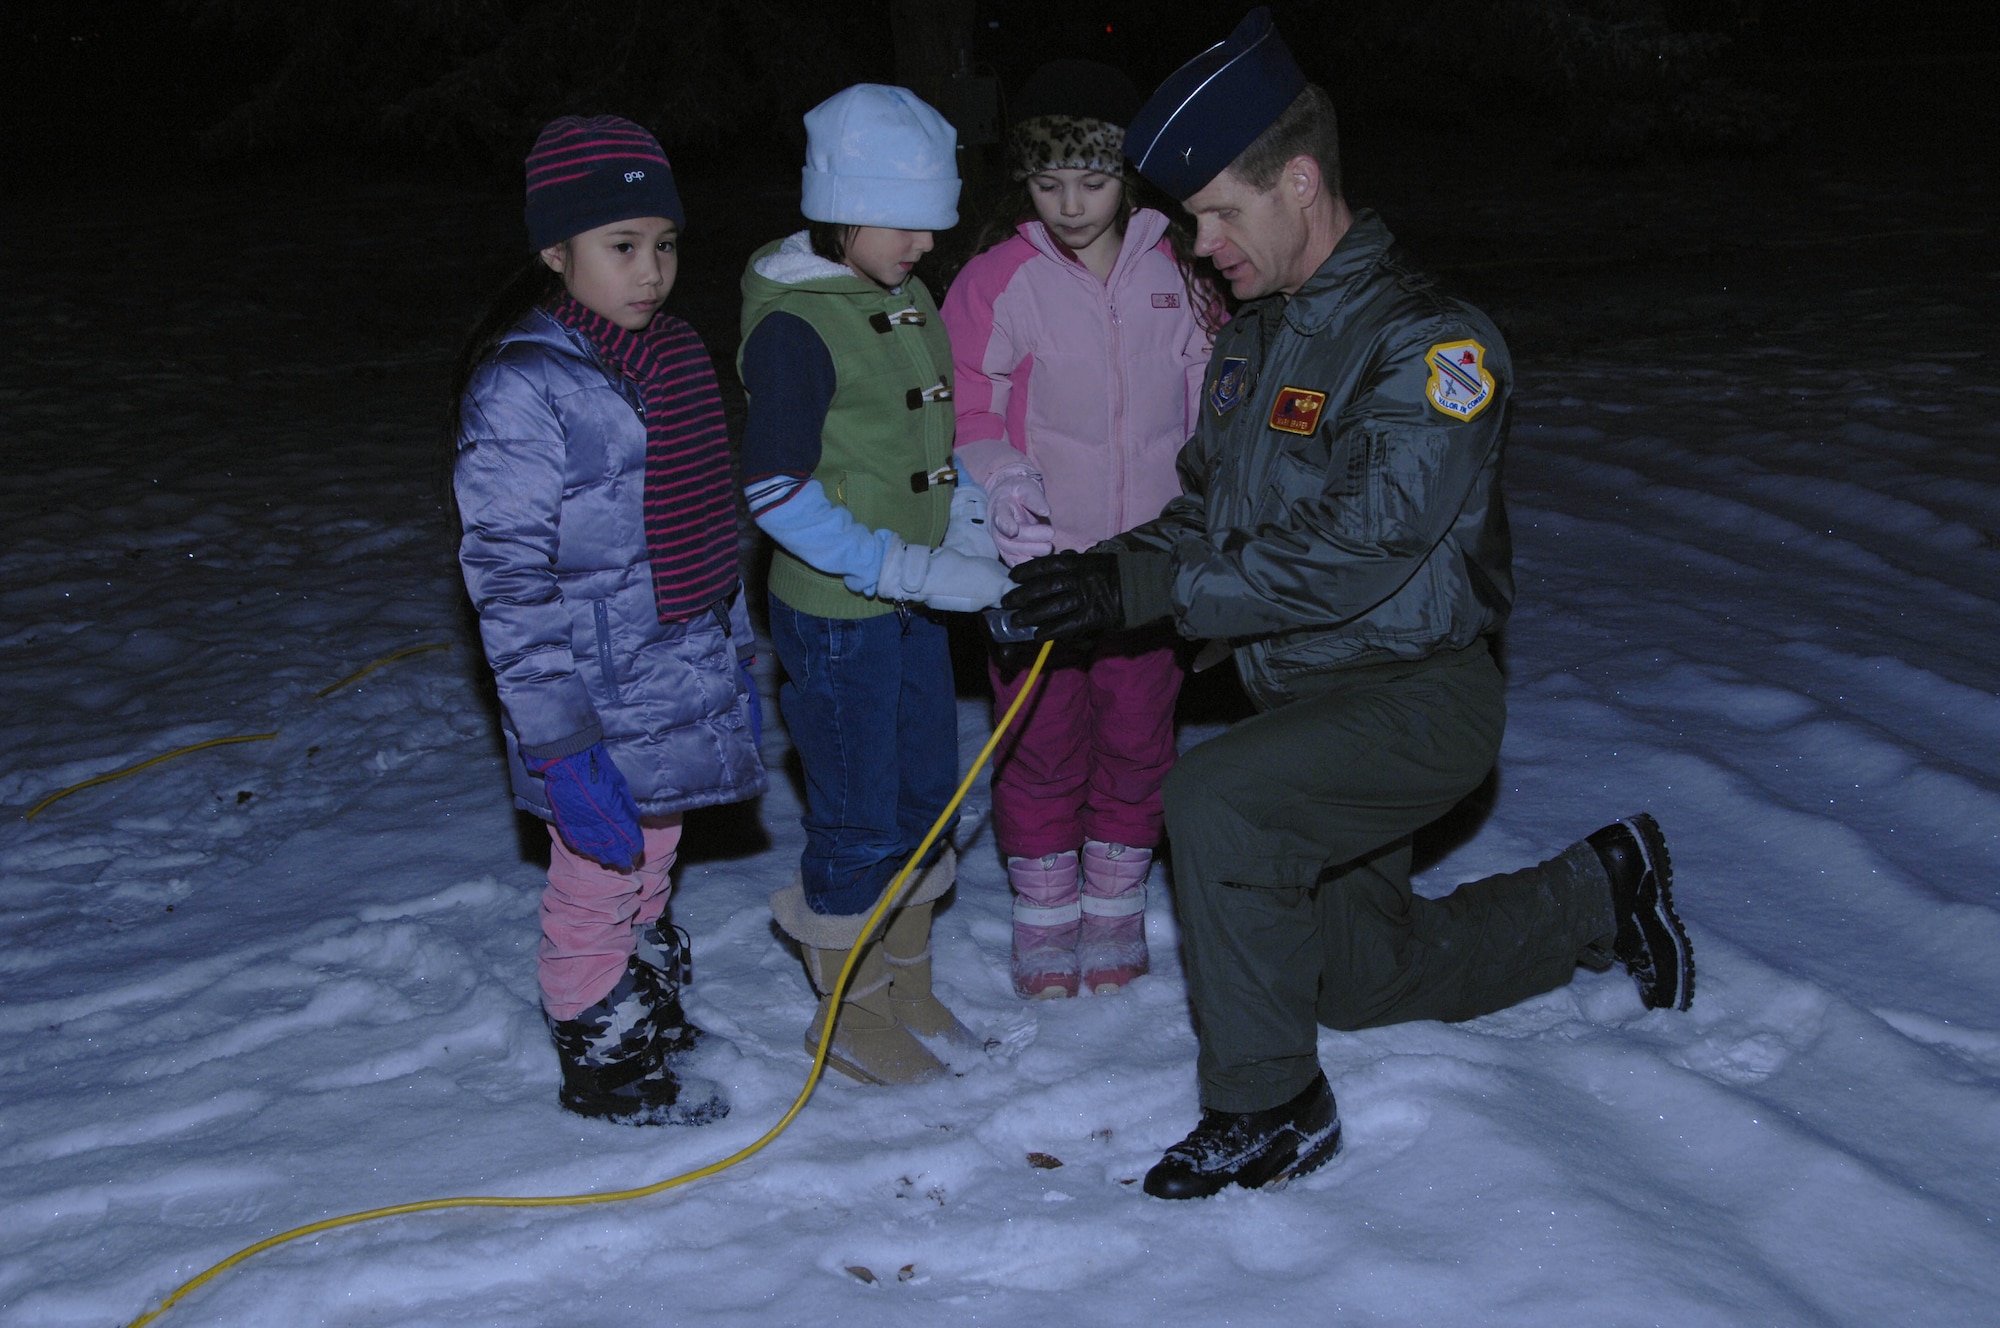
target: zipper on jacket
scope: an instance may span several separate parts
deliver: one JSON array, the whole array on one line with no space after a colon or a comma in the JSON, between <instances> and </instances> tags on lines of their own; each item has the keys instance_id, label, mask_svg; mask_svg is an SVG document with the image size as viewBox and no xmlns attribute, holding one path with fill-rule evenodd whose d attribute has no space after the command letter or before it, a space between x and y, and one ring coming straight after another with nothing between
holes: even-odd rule
<instances>
[{"instance_id":1,"label":"zipper on jacket","mask_svg":"<svg viewBox=\"0 0 2000 1328\"><path fill-rule=\"evenodd\" d=\"M610 637L609 617L607 601L601 599L593 601L593 611L597 638L599 666L607 692L615 703L623 704L623 700L614 671Z\"/></svg>"},{"instance_id":2,"label":"zipper on jacket","mask_svg":"<svg viewBox=\"0 0 2000 1328\"><path fill-rule=\"evenodd\" d=\"M1109 321L1110 362L1112 371L1112 411L1111 448L1114 479L1113 490L1115 509L1114 528L1122 531L1128 527L1127 456L1124 441L1126 430L1126 369L1122 349L1122 325L1116 304L1108 284L1104 287L1104 299Z\"/></svg>"},{"instance_id":3,"label":"zipper on jacket","mask_svg":"<svg viewBox=\"0 0 2000 1328\"><path fill-rule=\"evenodd\" d=\"M1130 252L1128 234L1106 280L1101 282L1078 262L1082 275L1096 291L1106 318L1110 376L1110 455L1113 480L1111 485L1113 528L1121 532L1131 524L1128 518L1127 455L1125 446L1127 390L1126 372L1122 346L1122 321L1113 291L1128 274L1129 263L1136 261Z\"/></svg>"}]
</instances>

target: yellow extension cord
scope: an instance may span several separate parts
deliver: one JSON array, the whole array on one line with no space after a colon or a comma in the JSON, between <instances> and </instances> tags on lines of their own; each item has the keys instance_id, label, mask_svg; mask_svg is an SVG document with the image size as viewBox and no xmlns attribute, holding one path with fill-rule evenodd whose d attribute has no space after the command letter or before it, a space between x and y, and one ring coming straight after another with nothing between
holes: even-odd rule
<instances>
[{"instance_id":1,"label":"yellow extension cord","mask_svg":"<svg viewBox=\"0 0 2000 1328\"><path fill-rule=\"evenodd\" d=\"M31 807L23 816L24 820L31 819L52 803L79 791L116 780L182 755L213 747L275 739L278 735L276 731L264 733L223 737L181 747L127 767L121 768L58 790L46 796Z\"/></svg>"},{"instance_id":2,"label":"yellow extension cord","mask_svg":"<svg viewBox=\"0 0 2000 1328\"><path fill-rule=\"evenodd\" d=\"M436 651L450 650L451 642L437 642L408 647L380 658L354 673L315 693L315 699L323 699L388 664L414 655Z\"/></svg>"},{"instance_id":3,"label":"yellow extension cord","mask_svg":"<svg viewBox=\"0 0 2000 1328\"><path fill-rule=\"evenodd\" d=\"M179 756L218 746L270 740L278 736L276 731L261 733L222 737L177 748L144 761L56 790L35 803L23 816L24 820L32 819L49 805L74 793L120 779ZM315 693L315 699L322 699L388 664L413 655L451 649L451 642L438 642L404 648L374 661L362 669Z\"/></svg>"},{"instance_id":4,"label":"yellow extension cord","mask_svg":"<svg viewBox=\"0 0 2000 1328\"><path fill-rule=\"evenodd\" d=\"M717 1174L755 1155L784 1132L805 1106L822 1076L838 1011L858 958L889 911L899 899L912 870L937 839L1033 689L1053 644L1043 643L1018 694L1003 715L947 805L909 860L884 890L837 976L818 1048L804 1084L793 1103L776 1124L749 1145L712 1164L643 1187L574 1195L534 1197L472 1196L409 1202L326 1219L277 1234L236 1252L179 1286L157 1306L125 1326L139 1328L159 1318L184 1297L229 1269L266 1250L313 1234L394 1216L453 1208L532 1208L578 1206L640 1199Z\"/></svg>"}]
</instances>

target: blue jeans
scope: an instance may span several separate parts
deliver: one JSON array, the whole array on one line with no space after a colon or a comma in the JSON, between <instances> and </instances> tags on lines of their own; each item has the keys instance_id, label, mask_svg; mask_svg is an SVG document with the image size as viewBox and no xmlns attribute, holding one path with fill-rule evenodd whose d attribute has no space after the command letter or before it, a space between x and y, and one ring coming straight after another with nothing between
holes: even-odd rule
<instances>
[{"instance_id":1,"label":"blue jeans","mask_svg":"<svg viewBox=\"0 0 2000 1328\"><path fill-rule=\"evenodd\" d=\"M773 596L769 602L772 642L786 676L779 690L780 708L803 766L806 788L803 888L809 906L818 914L851 915L869 910L950 800L957 779L955 691L945 628L919 610L854 620L825 618L799 612Z\"/></svg>"}]
</instances>

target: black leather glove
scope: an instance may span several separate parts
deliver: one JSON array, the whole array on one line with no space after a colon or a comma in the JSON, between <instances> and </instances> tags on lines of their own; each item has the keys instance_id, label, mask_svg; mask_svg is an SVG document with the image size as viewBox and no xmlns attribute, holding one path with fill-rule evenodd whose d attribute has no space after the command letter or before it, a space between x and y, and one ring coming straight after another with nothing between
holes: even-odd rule
<instances>
[{"instance_id":1,"label":"black leather glove","mask_svg":"<svg viewBox=\"0 0 2000 1328\"><path fill-rule=\"evenodd\" d=\"M1015 566L1010 574L1016 585L1000 602L1016 626L1033 629L1036 640L1071 640L1098 636L1123 628L1124 620L1118 559L1114 553L1066 552L1033 559Z\"/></svg>"}]
</instances>

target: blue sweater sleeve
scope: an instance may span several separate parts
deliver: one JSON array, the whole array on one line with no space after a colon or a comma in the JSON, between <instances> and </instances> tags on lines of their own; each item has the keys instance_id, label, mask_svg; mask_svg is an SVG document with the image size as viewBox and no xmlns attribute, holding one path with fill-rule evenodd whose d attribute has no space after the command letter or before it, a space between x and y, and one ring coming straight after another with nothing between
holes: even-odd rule
<instances>
[{"instance_id":1,"label":"blue sweater sleeve","mask_svg":"<svg viewBox=\"0 0 2000 1328\"><path fill-rule=\"evenodd\" d=\"M830 352L811 325L795 315L777 311L759 321L742 349L742 374L749 397L749 411L743 440L742 463L746 487L781 476L803 481L817 469L821 458L821 435L838 384Z\"/></svg>"},{"instance_id":2,"label":"blue sweater sleeve","mask_svg":"<svg viewBox=\"0 0 2000 1328\"><path fill-rule=\"evenodd\" d=\"M813 476L821 458L821 435L837 382L830 352L810 325L794 315L778 312L761 319L742 349L742 372L750 403L743 444L744 491L753 520L785 550L819 572L840 576L852 592L873 594L892 532L869 529L844 508L834 504Z\"/></svg>"}]
</instances>

